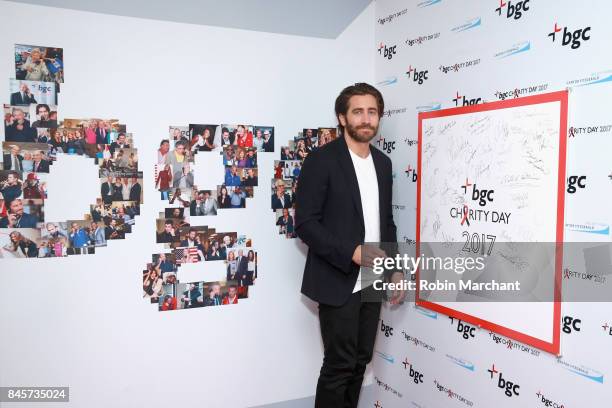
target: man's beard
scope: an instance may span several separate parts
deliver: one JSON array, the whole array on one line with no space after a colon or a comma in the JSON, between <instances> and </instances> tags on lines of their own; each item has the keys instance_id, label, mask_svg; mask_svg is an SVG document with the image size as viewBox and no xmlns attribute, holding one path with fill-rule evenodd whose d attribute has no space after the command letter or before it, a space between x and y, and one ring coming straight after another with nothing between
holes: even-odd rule
<instances>
[{"instance_id":1,"label":"man's beard","mask_svg":"<svg viewBox=\"0 0 612 408\"><path fill-rule=\"evenodd\" d=\"M345 131L347 135L356 141L363 143L367 143L371 141L376 135L378 131L378 126L374 127L367 125L363 125L355 127L347 123L345 127ZM371 136L363 135L358 132L364 129L370 129L372 132Z\"/></svg>"}]
</instances>

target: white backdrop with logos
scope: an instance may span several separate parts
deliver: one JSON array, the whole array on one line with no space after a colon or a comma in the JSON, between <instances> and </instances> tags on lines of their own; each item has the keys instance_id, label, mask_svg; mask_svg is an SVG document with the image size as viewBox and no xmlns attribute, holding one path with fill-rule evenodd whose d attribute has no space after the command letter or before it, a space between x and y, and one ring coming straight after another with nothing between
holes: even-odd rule
<instances>
[{"instance_id":1,"label":"white backdrop with logos","mask_svg":"<svg viewBox=\"0 0 612 408\"><path fill-rule=\"evenodd\" d=\"M569 89L569 108L567 146L567 182L565 198L565 241L610 242L612 218L608 204L612 195L612 167L609 156L612 149L612 117L609 110L612 100L612 54L608 51L612 28L607 21L612 5L602 0L579 4L570 1L508 0L461 2L442 0L378 0L376 4L376 40L375 47L377 84L385 96L386 110L377 144L394 160L394 212L400 242L412 242L416 239L417 117L419 111L435 110ZM361 402L362 407L519 407L574 407L606 404L611 393L608 376L612 361L612 318L608 303L573 303L561 305L561 357L557 357L516 341L429 310L407 306L394 310L383 308L374 362L376 392L373 398ZM575 259L563 267L563 282L581 282L595 289L610 285L610 269L593 271Z\"/></svg>"}]
</instances>

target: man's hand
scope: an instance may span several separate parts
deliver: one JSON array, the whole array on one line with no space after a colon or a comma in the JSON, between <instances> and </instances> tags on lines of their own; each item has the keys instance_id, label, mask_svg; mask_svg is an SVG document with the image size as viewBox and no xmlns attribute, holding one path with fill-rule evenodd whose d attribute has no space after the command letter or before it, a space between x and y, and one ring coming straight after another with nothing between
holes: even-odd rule
<instances>
[{"instance_id":1,"label":"man's hand","mask_svg":"<svg viewBox=\"0 0 612 408\"><path fill-rule=\"evenodd\" d=\"M395 289L392 294L391 298L389 300L389 304L394 305L402 303L405 300L407 293L405 289ZM404 274L400 271L392 273L390 281L393 283L401 283L404 278Z\"/></svg>"},{"instance_id":2,"label":"man's hand","mask_svg":"<svg viewBox=\"0 0 612 408\"><path fill-rule=\"evenodd\" d=\"M382 258L386 257L386 253L381 249L377 247L370 245L358 245L355 250L352 259L352 261L358 265L365 267L372 267L375 258Z\"/></svg>"}]
</instances>

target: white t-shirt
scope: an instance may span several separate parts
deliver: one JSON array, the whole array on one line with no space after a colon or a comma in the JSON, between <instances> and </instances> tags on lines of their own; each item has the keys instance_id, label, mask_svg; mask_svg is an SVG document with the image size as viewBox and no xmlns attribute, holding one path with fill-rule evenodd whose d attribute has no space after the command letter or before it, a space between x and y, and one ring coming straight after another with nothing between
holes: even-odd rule
<instances>
[{"instance_id":1,"label":"white t-shirt","mask_svg":"<svg viewBox=\"0 0 612 408\"><path fill-rule=\"evenodd\" d=\"M380 242L380 224L379 201L379 193L377 176L371 152L365 159L354 153L349 149L350 154L357 178L359 188L364 219L365 231L365 237L364 242ZM362 289L361 284L361 269L352 293L354 293Z\"/></svg>"}]
</instances>

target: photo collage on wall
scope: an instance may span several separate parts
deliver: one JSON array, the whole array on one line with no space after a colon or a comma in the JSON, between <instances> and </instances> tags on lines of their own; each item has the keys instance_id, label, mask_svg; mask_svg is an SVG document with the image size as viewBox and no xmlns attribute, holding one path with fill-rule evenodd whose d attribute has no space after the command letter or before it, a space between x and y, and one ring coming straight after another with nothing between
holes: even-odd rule
<instances>
[{"instance_id":1,"label":"photo collage on wall","mask_svg":"<svg viewBox=\"0 0 612 408\"><path fill-rule=\"evenodd\" d=\"M337 128L319 128L306 128L291 140L289 141L288 146L281 147L280 160L274 160L274 175L271 186L271 208L275 213L276 224L279 228L279 234L289 238L296 238L294 226L295 212L295 202L298 179L303 161L309 153L337 138Z\"/></svg>"},{"instance_id":2,"label":"photo collage on wall","mask_svg":"<svg viewBox=\"0 0 612 408\"><path fill-rule=\"evenodd\" d=\"M157 153L157 159L154 171L155 183L162 200L167 200L171 207L165 208L156 221L156 242L164 244L171 252L152 254L152 261L143 272L143 297L158 305L160 311L176 310L238 303L239 299L247 298L249 287L257 280L257 253L250 238L235 232L219 232L207 226L191 226L192 217L215 216L222 210L245 208L247 199L253 197L254 187L258 185L258 153L274 151L274 127L237 124L190 124L186 126L170 126L168 137L161 140ZM212 155L211 159L218 160L224 183L210 189L200 189L194 182L194 157L199 152ZM223 260L226 273L211 282L180 282L177 275L180 265Z\"/></svg>"},{"instance_id":3,"label":"photo collage on wall","mask_svg":"<svg viewBox=\"0 0 612 408\"><path fill-rule=\"evenodd\" d=\"M137 150L133 148L133 135L127 132L126 126L115 119L107 120L96 118L58 120L58 102L60 85L64 78L63 49L19 44L15 48L15 78L9 79L10 104L4 104L4 139L2 143L2 159L0 171L0 258L41 258L94 253L97 247L106 246L108 239L122 239L131 229L142 202L142 172L138 171ZM48 177L53 163L63 154L88 156L99 168L101 195L90 208L85 208L83 219L55 221L45 219L44 202L47 198Z\"/></svg>"}]
</instances>

